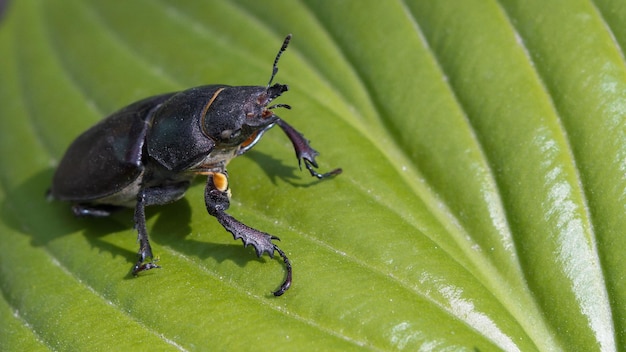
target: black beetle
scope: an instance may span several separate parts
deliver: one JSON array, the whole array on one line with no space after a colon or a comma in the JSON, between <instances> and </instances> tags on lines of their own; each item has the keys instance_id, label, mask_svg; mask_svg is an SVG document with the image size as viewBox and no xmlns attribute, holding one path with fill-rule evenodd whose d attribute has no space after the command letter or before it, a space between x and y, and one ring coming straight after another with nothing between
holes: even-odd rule
<instances>
[{"instance_id":1,"label":"black beetle","mask_svg":"<svg viewBox=\"0 0 626 352\"><path fill-rule=\"evenodd\" d=\"M182 198L194 177L199 174L208 176L205 192L206 208L235 239L241 239L245 246L252 245L259 257L266 252L272 259L275 251L282 257L287 269L286 278L274 295L280 296L290 287L292 278L291 264L283 251L271 241L279 238L246 226L225 212L229 207L230 192L226 167L229 161L251 149L266 131L276 125L281 128L293 144L299 164L303 162L312 175L320 179L341 173L341 168L322 174L313 169L318 167L315 158L318 154L298 131L274 114L273 109L280 107L290 109L290 105L282 104L268 105L288 89L287 85L272 82L278 70L277 65L280 57L289 44L292 35L287 35L274 61L273 70L267 86L245 86L209 85L147 98L134 103L114 113L79 136L69 147L55 172L49 194L50 198L73 203L72 209L75 215L103 217L122 207L135 207L134 220L140 246L137 261L131 272L136 276L139 272L159 267L155 262L148 238L145 220L145 206L166 204Z\"/></svg>"}]
</instances>

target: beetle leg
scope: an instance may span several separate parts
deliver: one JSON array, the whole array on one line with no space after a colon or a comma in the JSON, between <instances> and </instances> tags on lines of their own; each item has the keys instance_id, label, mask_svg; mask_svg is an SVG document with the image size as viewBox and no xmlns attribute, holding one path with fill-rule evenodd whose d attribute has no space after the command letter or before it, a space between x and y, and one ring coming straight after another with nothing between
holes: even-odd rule
<instances>
[{"instance_id":1,"label":"beetle leg","mask_svg":"<svg viewBox=\"0 0 626 352\"><path fill-rule=\"evenodd\" d=\"M312 176L322 179L331 176L337 175L341 173L343 169L338 168L326 173L322 174L313 169L318 167L315 157L320 154L311 147L308 140L298 131L283 120L278 118L277 123L291 141L293 146L301 169L302 161L304 161L305 167L308 169Z\"/></svg>"},{"instance_id":2,"label":"beetle leg","mask_svg":"<svg viewBox=\"0 0 626 352\"><path fill-rule=\"evenodd\" d=\"M292 270L290 261L282 250L271 241L274 240L279 240L278 238L250 227L237 220L225 212L229 208L230 202L230 193L227 176L223 173L214 173L208 175L207 185L205 191L205 201L207 209L210 215L214 216L223 227L233 235L234 239L241 239L246 247L251 244L259 257L266 252L272 259L274 255L274 251L278 252L286 265L287 273L286 279L277 291L272 293L276 296L280 296L291 286L292 276Z\"/></svg>"},{"instance_id":3,"label":"beetle leg","mask_svg":"<svg viewBox=\"0 0 626 352\"><path fill-rule=\"evenodd\" d=\"M138 254L138 262L133 266L132 273L135 277L140 272L160 267L154 263L152 250L149 241L147 232L145 215L146 197L145 190L143 190L138 194L134 217L135 227L138 232L138 237L137 241L139 242L140 246ZM146 259L150 259L152 261L145 263Z\"/></svg>"},{"instance_id":4,"label":"beetle leg","mask_svg":"<svg viewBox=\"0 0 626 352\"><path fill-rule=\"evenodd\" d=\"M133 266L132 273L135 277L140 272L156 268L161 268L155 262L148 236L146 225L145 212L145 207L152 205L160 205L170 203L181 198L189 186L189 182L182 182L174 184L158 187L142 189L138 194L134 217L135 227L138 232L138 241L140 245L138 253L138 262Z\"/></svg>"}]
</instances>

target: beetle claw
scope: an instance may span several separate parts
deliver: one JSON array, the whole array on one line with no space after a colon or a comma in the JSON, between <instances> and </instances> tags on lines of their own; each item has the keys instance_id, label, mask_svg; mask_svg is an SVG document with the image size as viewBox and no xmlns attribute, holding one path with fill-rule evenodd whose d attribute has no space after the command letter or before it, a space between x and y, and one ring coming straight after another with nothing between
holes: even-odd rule
<instances>
[{"instance_id":1,"label":"beetle claw","mask_svg":"<svg viewBox=\"0 0 626 352\"><path fill-rule=\"evenodd\" d=\"M137 277L139 273L145 271L150 270L156 268L161 268L160 266L156 264L157 259L151 262L145 263L138 263L133 267L132 272L133 276Z\"/></svg>"},{"instance_id":2,"label":"beetle claw","mask_svg":"<svg viewBox=\"0 0 626 352\"><path fill-rule=\"evenodd\" d=\"M284 121L278 118L277 123L278 125L292 142L300 168L301 170L302 162L304 162L305 166L314 177L321 179L340 174L343 169L338 168L326 173L320 173L315 170L318 166L314 158L320 154L310 146L309 142L301 133Z\"/></svg>"},{"instance_id":3,"label":"beetle claw","mask_svg":"<svg viewBox=\"0 0 626 352\"><path fill-rule=\"evenodd\" d=\"M270 258L274 258L274 251L278 252L284 263L287 271L286 278L277 291L273 292L274 296L280 296L290 288L292 279L292 269L291 264L285 253L275 244L270 241L275 240L280 240L279 238L257 230L243 224L231 216L222 211L220 211L213 214L226 230L233 234L234 239L241 239L245 248L249 245L253 246L258 257L262 257L263 253L267 253Z\"/></svg>"},{"instance_id":4,"label":"beetle claw","mask_svg":"<svg viewBox=\"0 0 626 352\"><path fill-rule=\"evenodd\" d=\"M284 281L281 285L279 289L273 292L273 296L280 296L286 292L290 288L292 281L292 267L290 262L286 255L278 246L274 245L274 250L278 252L282 259L286 267L286 277Z\"/></svg>"},{"instance_id":5,"label":"beetle claw","mask_svg":"<svg viewBox=\"0 0 626 352\"><path fill-rule=\"evenodd\" d=\"M304 158L306 168L307 168L311 175L319 179L323 179L324 178L333 176L338 175L342 173L342 169L340 168L335 169L329 172L325 173L322 174L316 171L313 167L317 167L317 165L312 163L308 160Z\"/></svg>"}]
</instances>

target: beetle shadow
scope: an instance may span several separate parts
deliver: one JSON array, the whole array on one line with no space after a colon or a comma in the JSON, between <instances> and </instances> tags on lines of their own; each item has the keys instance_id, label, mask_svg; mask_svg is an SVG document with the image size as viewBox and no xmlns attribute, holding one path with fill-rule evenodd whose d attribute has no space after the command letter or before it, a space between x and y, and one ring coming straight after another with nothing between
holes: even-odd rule
<instances>
[{"instance_id":1,"label":"beetle shadow","mask_svg":"<svg viewBox=\"0 0 626 352\"><path fill-rule=\"evenodd\" d=\"M307 181L302 181L311 176L305 168L301 170L298 166L287 166L282 160L265 153L253 149L244 154L247 156L258 165L269 178L273 185L277 185L277 179L280 179L289 184L295 187L300 187L307 188L313 186L322 181L316 178L312 178Z\"/></svg>"},{"instance_id":2,"label":"beetle shadow","mask_svg":"<svg viewBox=\"0 0 626 352\"><path fill-rule=\"evenodd\" d=\"M85 237L93 247L109 252L114 256L121 256L125 258L136 258L136 253L127 250L110 244L101 239L110 234L126 230L132 226L132 211L123 210L109 217L104 218L84 217L76 217L72 212L69 204L61 201L48 200L46 195L51 183L54 171L51 167L38 173L11 189L6 189L6 195L0 210L0 217L4 223L16 232L29 236L33 247L44 247L54 240L82 231ZM130 213L129 220L124 218Z\"/></svg>"},{"instance_id":3,"label":"beetle shadow","mask_svg":"<svg viewBox=\"0 0 626 352\"><path fill-rule=\"evenodd\" d=\"M245 255L241 249L242 245L212 243L208 237L205 242L186 238L192 233L191 223L192 208L186 197L175 202L164 205L146 207L146 219L148 223L148 234L150 242L167 248L184 256L195 257L202 259L213 258L220 262L230 260L243 268L249 261L258 259ZM85 235L87 239L93 246L112 253L124 251L124 255L129 263L129 269L124 279L134 279L131 269L137 261L137 252L124 249L102 240L102 236L98 229L90 228L85 229ZM134 209L124 209L111 216L126 222L129 226L123 226L122 231L133 227ZM167 258L172 256L163 249L159 250L153 249L153 255L160 260L158 264L167 268ZM229 235L222 227L218 226L218 232ZM153 217L157 217L152 226L150 221ZM136 242L136 234L134 230L132 239ZM203 214L208 218L213 218L208 214Z\"/></svg>"},{"instance_id":4,"label":"beetle shadow","mask_svg":"<svg viewBox=\"0 0 626 352\"><path fill-rule=\"evenodd\" d=\"M53 175L54 169L45 169L12 188L5 190L5 196L0 207L0 218L5 225L15 232L29 237L33 247L44 247L59 238L81 232L89 244L100 251L109 253L114 257L122 257L129 263L128 271L122 270L119 276L132 277L130 269L137 259L137 251L124 248L111 243L104 238L109 235L130 230L133 226L133 209L123 209L103 218L74 216L68 203L59 201L50 201L45 198ZM159 216L153 226L149 226L148 230L151 241L170 248L185 255L198 257L202 259L212 257L220 262L230 260L242 267L252 260L263 260L242 250L242 245L238 243L228 244L211 243L208 237L206 242L186 239L191 231L189 224L191 217L191 208L188 201L184 198L169 205L149 207L145 211L148 219ZM231 235L219 226L219 235ZM136 244L136 234L133 230L133 236L127 240ZM155 255L163 258L168 254L155 252Z\"/></svg>"},{"instance_id":5,"label":"beetle shadow","mask_svg":"<svg viewBox=\"0 0 626 352\"><path fill-rule=\"evenodd\" d=\"M159 216L151 229L150 236L154 243L167 247L186 256L202 259L212 258L218 262L231 261L241 268L251 261L262 261L266 259L250 255L239 240L227 244L210 242L213 236L226 236L232 240L232 235L223 228L214 217L205 212L200 216L206 216L206 226L196 230L200 232L200 240L186 238L191 235L192 229L189 225L191 218L191 208L187 199L162 206L159 210Z\"/></svg>"}]
</instances>

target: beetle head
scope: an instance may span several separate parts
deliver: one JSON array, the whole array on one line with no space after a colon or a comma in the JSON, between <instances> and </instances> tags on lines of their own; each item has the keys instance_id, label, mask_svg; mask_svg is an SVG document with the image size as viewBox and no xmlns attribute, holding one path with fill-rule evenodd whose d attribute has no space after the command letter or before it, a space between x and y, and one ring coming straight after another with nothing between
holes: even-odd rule
<instances>
[{"instance_id":1,"label":"beetle head","mask_svg":"<svg viewBox=\"0 0 626 352\"><path fill-rule=\"evenodd\" d=\"M278 71L278 62L282 54L286 49L291 38L291 33L285 39L274 61L271 77L266 87L256 86L221 87L217 89L208 103L202 118L202 126L203 132L216 142L216 146L229 147L241 146L245 148L251 147L258 139L265 130L275 123L278 118L271 110L277 107L282 107L290 109L290 105L282 104L268 105L287 90L289 86L277 83L272 85L273 80Z\"/></svg>"},{"instance_id":2,"label":"beetle head","mask_svg":"<svg viewBox=\"0 0 626 352\"><path fill-rule=\"evenodd\" d=\"M202 120L202 128L204 133L216 142L216 146L231 147L238 146L255 137L258 133L276 122L278 118L271 110L277 107L290 107L284 104L268 105L275 99L288 90L288 86L277 83L270 87L252 86L222 87L217 90L209 102Z\"/></svg>"}]
</instances>

